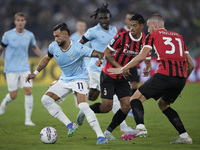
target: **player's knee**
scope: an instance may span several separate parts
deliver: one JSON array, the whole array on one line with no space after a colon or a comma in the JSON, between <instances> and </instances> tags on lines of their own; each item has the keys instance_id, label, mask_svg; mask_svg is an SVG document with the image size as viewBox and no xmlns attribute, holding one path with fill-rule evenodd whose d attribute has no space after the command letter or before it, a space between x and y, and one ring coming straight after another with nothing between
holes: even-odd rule
<instances>
[{"instance_id":1,"label":"player's knee","mask_svg":"<svg viewBox=\"0 0 200 150\"><path fill-rule=\"evenodd\" d=\"M25 95L32 95L32 91L31 87L25 87L24 90Z\"/></svg>"},{"instance_id":2,"label":"player's knee","mask_svg":"<svg viewBox=\"0 0 200 150\"><path fill-rule=\"evenodd\" d=\"M130 104L126 104L128 105L122 105L121 108L123 113L128 114L128 113L131 109L131 108Z\"/></svg>"},{"instance_id":3,"label":"player's knee","mask_svg":"<svg viewBox=\"0 0 200 150\"><path fill-rule=\"evenodd\" d=\"M17 96L17 92L10 92L10 97L13 101Z\"/></svg>"},{"instance_id":4,"label":"player's knee","mask_svg":"<svg viewBox=\"0 0 200 150\"><path fill-rule=\"evenodd\" d=\"M107 113L111 111L112 109L112 105L101 105L100 107L100 111L103 113Z\"/></svg>"},{"instance_id":5,"label":"player's knee","mask_svg":"<svg viewBox=\"0 0 200 150\"><path fill-rule=\"evenodd\" d=\"M43 95L42 100L41 98L41 102L44 104L42 105L46 105L48 103L52 102L53 99L47 95Z\"/></svg>"},{"instance_id":6,"label":"player's knee","mask_svg":"<svg viewBox=\"0 0 200 150\"><path fill-rule=\"evenodd\" d=\"M170 103L166 102L161 98L158 100L158 105L161 110L162 111L166 110L169 106L170 108Z\"/></svg>"},{"instance_id":7,"label":"player's knee","mask_svg":"<svg viewBox=\"0 0 200 150\"><path fill-rule=\"evenodd\" d=\"M99 96L89 95L89 100L91 101L95 101L98 97Z\"/></svg>"}]
</instances>

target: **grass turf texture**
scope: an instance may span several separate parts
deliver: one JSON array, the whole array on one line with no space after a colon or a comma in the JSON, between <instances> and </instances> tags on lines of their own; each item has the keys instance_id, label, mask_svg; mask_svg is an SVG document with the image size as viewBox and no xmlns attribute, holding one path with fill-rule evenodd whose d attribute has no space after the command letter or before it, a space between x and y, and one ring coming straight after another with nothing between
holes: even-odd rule
<instances>
[{"instance_id":1,"label":"grass turf texture","mask_svg":"<svg viewBox=\"0 0 200 150\"><path fill-rule=\"evenodd\" d=\"M145 122L148 132L148 136L145 138L136 138L130 141L125 141L121 140L121 134L118 127L113 131L113 135L120 140L116 141L111 141L107 144L101 145L96 145L97 138L95 133L85 119L83 126L80 126L78 130L73 137L67 137L67 129L60 121L52 117L44 107L40 101L48 86L33 86L34 105L32 117L32 121L37 125L33 127L24 125L24 94L23 90L19 90L16 100L8 105L5 115L0 116L0 150L13 150L11 149L20 150L46 150L50 149L57 150L67 149L96 150L100 149L109 150L113 149L115 150L122 149L126 150L131 149L138 150L170 150L179 149L184 150L193 149L200 149L200 127L199 129L200 121L200 84L187 84L182 92L182 97L177 99L175 103L172 106L179 114L188 132L193 139L193 145L187 145L183 144L177 145L170 145L169 143L175 140L178 135L177 131L174 128L169 122L167 118L161 113L155 101L151 99L144 103L145 117ZM58 141L54 144L44 144L41 142L39 134L42 128L47 126L53 126L58 132ZM71 121L76 122L76 117L79 111L79 110L75 105L72 93L66 99L60 106ZM98 119L103 132L104 132L111 120L113 113L111 112L107 114L97 114ZM0 86L0 103L7 93L7 86ZM135 122L132 117L127 117L126 121L129 126L135 127ZM90 101L90 104L95 103ZM101 101L99 97L98 101Z\"/></svg>"}]
</instances>

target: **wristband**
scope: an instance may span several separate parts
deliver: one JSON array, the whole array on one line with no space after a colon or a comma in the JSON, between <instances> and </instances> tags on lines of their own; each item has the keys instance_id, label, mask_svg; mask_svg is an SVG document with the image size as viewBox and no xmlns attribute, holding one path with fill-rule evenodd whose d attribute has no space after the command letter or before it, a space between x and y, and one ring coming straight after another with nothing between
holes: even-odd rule
<instances>
[{"instance_id":1,"label":"wristband","mask_svg":"<svg viewBox=\"0 0 200 150\"><path fill-rule=\"evenodd\" d=\"M40 71L35 70L33 74L37 75L39 72Z\"/></svg>"}]
</instances>

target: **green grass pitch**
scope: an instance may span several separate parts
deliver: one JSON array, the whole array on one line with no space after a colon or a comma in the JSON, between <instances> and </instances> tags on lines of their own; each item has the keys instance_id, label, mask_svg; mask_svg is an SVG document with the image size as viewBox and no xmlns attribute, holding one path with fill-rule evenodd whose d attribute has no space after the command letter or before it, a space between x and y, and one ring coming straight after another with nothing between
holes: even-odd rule
<instances>
[{"instance_id":1,"label":"green grass pitch","mask_svg":"<svg viewBox=\"0 0 200 150\"><path fill-rule=\"evenodd\" d=\"M193 145L187 145L183 144L177 145L170 145L169 142L176 140L178 133L170 123L166 117L162 114L157 105L157 102L151 99L144 103L145 115L145 124L148 131L148 136L145 138L136 138L130 141L125 141L121 140L121 134L118 127L113 131L113 135L120 140L116 141L111 141L107 144L101 145L96 145L97 138L95 133L85 119L83 126L81 125L73 137L67 137L67 129L60 121L50 115L40 101L48 86L33 86L34 105L32 119L36 126L32 127L26 126L24 124L25 113L24 112L24 94L23 90L18 90L18 95L15 101L11 103L9 103L5 114L0 117L0 150L47 150L51 149L56 150L72 149L77 150L96 150L100 149L109 150L130 150L172 150L176 149L181 150L196 149L200 150L200 84L196 83L197 84L187 84L182 92L182 97L177 99L175 103L171 105L179 114L184 124L186 129L193 140ZM58 132L58 141L54 144L44 144L41 142L39 134L42 128L47 126L53 126ZM64 102L60 105L65 113L71 121L76 122L76 117L79 111L75 104L73 97L69 95ZM104 132L111 120L113 113L111 112L107 114L97 114L98 119L103 132ZM0 86L0 103L7 93L7 86ZM131 117L127 117L126 121L129 126L135 127L135 120ZM90 101L90 104L95 103ZM98 101L101 101L99 97Z\"/></svg>"}]
</instances>

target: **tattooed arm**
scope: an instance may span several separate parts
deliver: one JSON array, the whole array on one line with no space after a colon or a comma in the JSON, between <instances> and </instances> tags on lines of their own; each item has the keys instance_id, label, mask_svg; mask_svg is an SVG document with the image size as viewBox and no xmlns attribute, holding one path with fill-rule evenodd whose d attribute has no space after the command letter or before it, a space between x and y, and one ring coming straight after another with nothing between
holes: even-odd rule
<instances>
[{"instance_id":1,"label":"tattooed arm","mask_svg":"<svg viewBox=\"0 0 200 150\"><path fill-rule=\"evenodd\" d=\"M30 82L30 80L35 78L38 73L46 67L51 59L51 56L50 58L47 54L46 56L44 56L37 67L37 68L34 73L30 74L28 74L28 76L26 78L26 82Z\"/></svg>"},{"instance_id":2,"label":"tattooed arm","mask_svg":"<svg viewBox=\"0 0 200 150\"><path fill-rule=\"evenodd\" d=\"M112 51L107 47L106 48L104 51L105 59L117 68L119 67L123 67L113 58L115 57L112 56L114 52Z\"/></svg>"}]
</instances>

